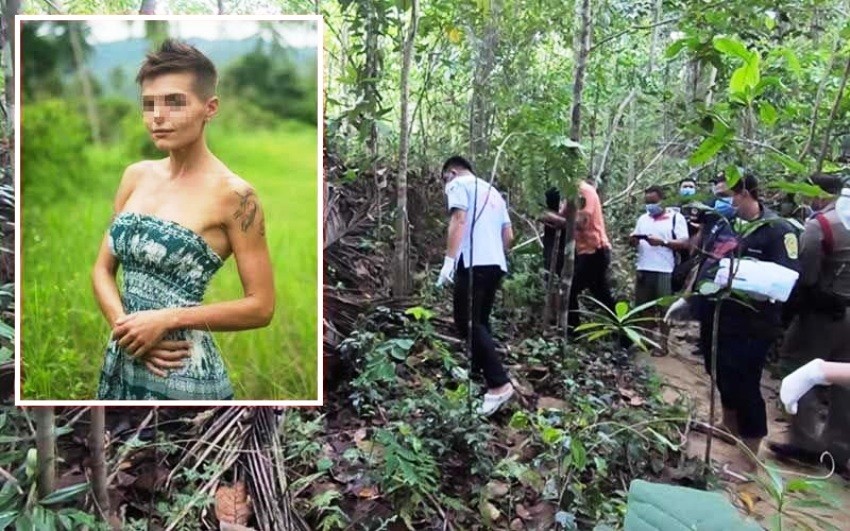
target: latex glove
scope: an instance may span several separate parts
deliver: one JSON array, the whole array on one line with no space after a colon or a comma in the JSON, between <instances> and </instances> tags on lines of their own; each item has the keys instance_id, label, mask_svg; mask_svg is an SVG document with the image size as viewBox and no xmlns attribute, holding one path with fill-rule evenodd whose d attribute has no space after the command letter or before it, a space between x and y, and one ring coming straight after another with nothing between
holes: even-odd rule
<instances>
[{"instance_id":1,"label":"latex glove","mask_svg":"<svg viewBox=\"0 0 850 531\"><path fill-rule=\"evenodd\" d=\"M687 299L683 298L679 298L670 306L663 319L664 323L669 324L673 321L686 321L690 319L690 308Z\"/></svg>"},{"instance_id":2,"label":"latex glove","mask_svg":"<svg viewBox=\"0 0 850 531\"><path fill-rule=\"evenodd\" d=\"M782 380L780 391L780 398L787 412L791 414L796 414L797 410L798 402L811 388L817 385L828 385L823 369L824 360L820 359L815 359L793 372Z\"/></svg>"},{"instance_id":3,"label":"latex glove","mask_svg":"<svg viewBox=\"0 0 850 531\"><path fill-rule=\"evenodd\" d=\"M437 287L440 287L447 282L452 283L455 270L455 260L450 257L444 257L444 263L441 269L437 283Z\"/></svg>"}]
</instances>

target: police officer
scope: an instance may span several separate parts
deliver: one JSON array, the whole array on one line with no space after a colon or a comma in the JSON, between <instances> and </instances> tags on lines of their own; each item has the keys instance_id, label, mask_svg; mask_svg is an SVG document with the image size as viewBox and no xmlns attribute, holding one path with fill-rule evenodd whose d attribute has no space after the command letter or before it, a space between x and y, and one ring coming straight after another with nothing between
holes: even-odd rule
<instances>
[{"instance_id":1,"label":"police officer","mask_svg":"<svg viewBox=\"0 0 850 531\"><path fill-rule=\"evenodd\" d=\"M795 296L798 300L796 315L787 333L780 352L781 357L799 366L819 357L828 362L850 362L850 312L847 305L850 300L850 232L837 216L835 199L817 199L812 206L819 211L806 222L801 243L800 260L802 269ZM771 442L767 446L777 455L817 462L823 451L831 451L838 467L844 467L850 457L850 389L840 386L832 386L809 393L800 401L797 415L792 418L789 443ZM834 197L841 193L842 179L840 175L817 175L811 180Z\"/></svg>"},{"instance_id":2,"label":"police officer","mask_svg":"<svg viewBox=\"0 0 850 531\"><path fill-rule=\"evenodd\" d=\"M717 348L717 384L720 394L723 417L723 428L741 439L753 454L757 455L762 438L767 435L766 407L762 396L760 383L769 350L781 332L781 304L768 300L747 300L745 305L739 301L726 299L722 303L719 315L719 333ZM708 254L698 273L698 283L713 280L719 259L725 257L752 258L798 270L798 239L791 226L760 201L758 180L752 173L746 172L731 189L731 210L724 209L724 215L710 226L704 227L702 250ZM703 296L696 296L694 302L694 309L701 326L700 348L704 357L706 371L710 373L712 364L712 331L716 300ZM753 472L757 464L743 454L739 466L741 472Z\"/></svg>"}]
</instances>

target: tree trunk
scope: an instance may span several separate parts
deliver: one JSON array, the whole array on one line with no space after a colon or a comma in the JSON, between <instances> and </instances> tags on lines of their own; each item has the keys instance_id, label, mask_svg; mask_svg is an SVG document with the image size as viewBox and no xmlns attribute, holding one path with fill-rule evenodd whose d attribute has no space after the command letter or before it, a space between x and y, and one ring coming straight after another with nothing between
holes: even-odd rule
<instances>
[{"instance_id":1,"label":"tree trunk","mask_svg":"<svg viewBox=\"0 0 850 531\"><path fill-rule=\"evenodd\" d=\"M139 12L140 15L154 15L156 10L156 0L142 0Z\"/></svg>"},{"instance_id":2,"label":"tree trunk","mask_svg":"<svg viewBox=\"0 0 850 531\"><path fill-rule=\"evenodd\" d=\"M663 0L656 0L653 26L652 31L650 48L648 73L650 77L653 73L656 65L656 55L658 44L660 29L661 29L658 24L661 18L663 7Z\"/></svg>"},{"instance_id":3,"label":"tree trunk","mask_svg":"<svg viewBox=\"0 0 850 531\"><path fill-rule=\"evenodd\" d=\"M577 40L578 57L575 65L570 130L570 139L578 143L581 136L581 111L582 97L587 60L590 47L591 31L591 23L590 0L581 0L581 27ZM567 199L568 203L565 231L566 237L564 268L561 276L560 305L560 322L566 338L568 330L569 302L575 264L574 260L575 250L575 225L577 210L577 199L573 197Z\"/></svg>"},{"instance_id":4,"label":"tree trunk","mask_svg":"<svg viewBox=\"0 0 850 531\"><path fill-rule=\"evenodd\" d=\"M224 4L223 0L217 0L217 14L219 15L223 15L225 14L224 9Z\"/></svg>"},{"instance_id":5,"label":"tree trunk","mask_svg":"<svg viewBox=\"0 0 850 531\"><path fill-rule=\"evenodd\" d=\"M815 100L809 134L802 150L797 160L801 163L809 153L816 133L816 129L819 111L820 106L827 82L830 78L831 73L836 59L840 51L842 41L838 39L833 53L830 57L830 59L824 75L819 84Z\"/></svg>"},{"instance_id":6,"label":"tree trunk","mask_svg":"<svg viewBox=\"0 0 850 531\"><path fill-rule=\"evenodd\" d=\"M850 75L850 54L842 77L841 83L828 119L823 135L821 150L817 160L816 173L821 172L826 155L829 148L830 135L832 126L834 122L838 109L840 105L847 82Z\"/></svg>"},{"instance_id":7,"label":"tree trunk","mask_svg":"<svg viewBox=\"0 0 850 531\"><path fill-rule=\"evenodd\" d=\"M79 23L73 21L68 24L68 28L75 68L82 87L86 110L93 140L96 144L100 144L101 140L99 118L96 106L95 96L86 64L83 56L82 41Z\"/></svg>"},{"instance_id":8,"label":"tree trunk","mask_svg":"<svg viewBox=\"0 0 850 531\"><path fill-rule=\"evenodd\" d=\"M469 155L479 172L485 172L489 165L485 158L489 150L490 128L493 112L493 97L491 89L492 85L491 78L495 65L499 37L497 26L497 19L500 8L500 0L493 0L490 4L490 11L487 22L477 48L477 56L473 78L473 92L471 100L469 132Z\"/></svg>"},{"instance_id":9,"label":"tree trunk","mask_svg":"<svg viewBox=\"0 0 850 531\"><path fill-rule=\"evenodd\" d=\"M91 423L89 433L89 445L91 457L91 473L92 491L98 508L103 519L107 519L110 513L109 499L107 489L108 484L105 455L105 408L101 406L94 406L89 409Z\"/></svg>"},{"instance_id":10,"label":"tree trunk","mask_svg":"<svg viewBox=\"0 0 850 531\"><path fill-rule=\"evenodd\" d=\"M5 34L5 44L3 47L3 59L5 86L5 99L6 111L7 133L10 138L13 134L14 124L15 82L13 65L15 49L15 16L18 12L20 8L20 0L5 0L3 8L3 22Z\"/></svg>"},{"instance_id":11,"label":"tree trunk","mask_svg":"<svg viewBox=\"0 0 850 531\"><path fill-rule=\"evenodd\" d=\"M409 260L409 224L407 206L407 192L408 186L407 179L410 131L409 124L409 102L410 90L409 83L411 62L414 49L414 43L418 27L418 0L412 0L411 19L407 36L404 42L401 75L401 106L399 156L399 169L397 179L397 198L395 260L393 290L395 296L404 296L408 294L410 289Z\"/></svg>"},{"instance_id":12,"label":"tree trunk","mask_svg":"<svg viewBox=\"0 0 850 531\"><path fill-rule=\"evenodd\" d=\"M600 163L595 175L595 179L599 180L604 171L608 156L621 119L626 107L630 106L637 93L637 89L633 88L617 109L610 126L602 153ZM633 105L629 109L633 111Z\"/></svg>"},{"instance_id":13,"label":"tree trunk","mask_svg":"<svg viewBox=\"0 0 850 531\"><path fill-rule=\"evenodd\" d=\"M54 408L49 406L34 407L36 423L36 439L38 470L38 492L39 498L43 498L55 491L55 467Z\"/></svg>"}]
</instances>

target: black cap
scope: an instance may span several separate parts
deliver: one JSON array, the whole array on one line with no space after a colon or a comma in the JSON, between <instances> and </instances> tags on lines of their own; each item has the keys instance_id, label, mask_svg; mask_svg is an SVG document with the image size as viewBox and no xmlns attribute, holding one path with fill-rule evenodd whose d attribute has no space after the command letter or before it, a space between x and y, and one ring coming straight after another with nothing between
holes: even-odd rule
<instances>
[{"instance_id":1,"label":"black cap","mask_svg":"<svg viewBox=\"0 0 850 531\"><path fill-rule=\"evenodd\" d=\"M846 181L846 176L836 173L818 173L813 175L810 179L811 182L829 194L835 195L840 193Z\"/></svg>"}]
</instances>

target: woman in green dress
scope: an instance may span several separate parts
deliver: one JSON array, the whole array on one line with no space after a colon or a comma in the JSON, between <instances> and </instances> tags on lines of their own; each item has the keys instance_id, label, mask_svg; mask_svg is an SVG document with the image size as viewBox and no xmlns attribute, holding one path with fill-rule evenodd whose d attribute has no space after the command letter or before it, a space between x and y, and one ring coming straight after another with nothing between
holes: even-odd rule
<instances>
[{"instance_id":1,"label":"woman in green dress","mask_svg":"<svg viewBox=\"0 0 850 531\"><path fill-rule=\"evenodd\" d=\"M112 330L101 373L97 396L98 400L165 399L192 400L232 400L233 390L222 358L209 332L246 330L266 326L272 319L275 304L271 264L265 234L263 210L250 184L234 174L208 150L204 134L206 124L217 114L219 102L215 94L217 75L213 63L193 46L169 39L155 52L148 55L136 78L141 88L144 123L157 148L170 154L165 159L134 163L125 170L114 201L114 217L101 246L93 272L94 295ZM212 277L230 255L234 255L245 295L239 300L202 304L205 289ZM120 264L124 276L120 292L116 275Z\"/></svg>"}]
</instances>

